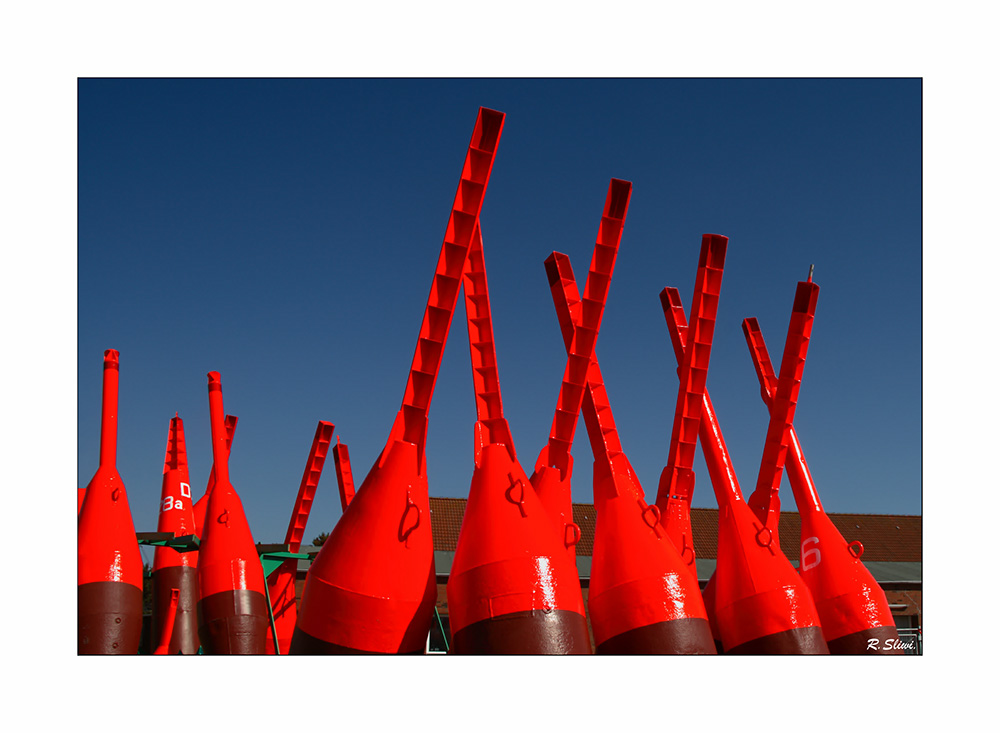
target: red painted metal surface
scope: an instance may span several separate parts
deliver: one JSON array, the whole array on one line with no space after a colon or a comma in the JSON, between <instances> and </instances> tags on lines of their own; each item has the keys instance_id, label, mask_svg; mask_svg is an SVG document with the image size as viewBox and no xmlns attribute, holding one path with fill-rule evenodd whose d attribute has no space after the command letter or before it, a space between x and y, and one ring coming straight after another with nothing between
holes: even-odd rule
<instances>
[{"instance_id":1,"label":"red painted metal surface","mask_svg":"<svg viewBox=\"0 0 1000 733\"><path fill-rule=\"evenodd\" d=\"M86 487L78 487L78 516L82 507L86 492Z\"/></svg>"},{"instance_id":2,"label":"red painted metal surface","mask_svg":"<svg viewBox=\"0 0 1000 733\"><path fill-rule=\"evenodd\" d=\"M299 553L304 531L329 449L334 427L333 423L320 421L316 430L284 541L291 553ZM280 654L288 654L297 616L295 597L296 559L288 559L267 578L269 596L271 603ZM275 653L274 636L272 629L268 625L266 650L270 654Z\"/></svg>"},{"instance_id":3,"label":"red painted metal surface","mask_svg":"<svg viewBox=\"0 0 1000 733\"><path fill-rule=\"evenodd\" d=\"M169 653L196 654L200 644L198 633L197 610L198 592L197 577L198 551L180 553L168 547L159 546L155 550L153 570L153 597L152 630L153 638L160 638L165 635L164 623L171 624ZM164 463L157 532L170 532L176 537L196 534L183 426L183 422L177 414L170 422ZM171 599L176 591L178 599L171 611Z\"/></svg>"},{"instance_id":4,"label":"red painted metal surface","mask_svg":"<svg viewBox=\"0 0 1000 733\"><path fill-rule=\"evenodd\" d=\"M848 543L825 513L806 461L794 426L789 423L786 468L801 520L799 573L811 591L831 653L902 654L895 642L898 636L885 594L861 561L861 554L853 543ZM756 319L744 319L743 328L761 387L761 396L770 412L773 397L778 391L779 381L774 372L763 337Z\"/></svg>"},{"instance_id":5,"label":"red painted metal surface","mask_svg":"<svg viewBox=\"0 0 1000 733\"><path fill-rule=\"evenodd\" d=\"M552 517L546 510L517 459L508 424L503 414L481 233L477 221L463 281L476 402L475 463L469 495L447 586L449 618L452 634L451 652L459 654L578 654L591 652L580 585L574 561L566 552Z\"/></svg>"},{"instance_id":6,"label":"red painted metal surface","mask_svg":"<svg viewBox=\"0 0 1000 733\"><path fill-rule=\"evenodd\" d=\"M582 301L582 325L575 330L568 350L567 361L548 440L536 461L531 483L543 505L547 508L561 530L559 537L575 567L575 549L581 535L572 515L571 481L573 460L571 450L587 384L587 374L593 356L631 194L631 182L611 178Z\"/></svg>"},{"instance_id":7,"label":"red painted metal surface","mask_svg":"<svg viewBox=\"0 0 1000 733\"><path fill-rule=\"evenodd\" d=\"M777 545L768 538L763 526L745 502L709 396L706 389L699 433L705 459L719 507L719 532L716 570L704 594L718 643L726 653L788 654L828 654L813 599L808 589ZM679 295L675 288L665 288L660 298L678 364L684 359L687 325Z\"/></svg>"},{"instance_id":8,"label":"red painted metal surface","mask_svg":"<svg viewBox=\"0 0 1000 733\"><path fill-rule=\"evenodd\" d=\"M779 543L778 526L780 516L780 503L779 490L786 457L788 441L787 437L792 424L808 348L819 290L818 286L810 280L798 283L781 363L780 371L769 409L770 414L761 464L755 489L746 502L771 534L773 542Z\"/></svg>"},{"instance_id":9,"label":"red painted metal surface","mask_svg":"<svg viewBox=\"0 0 1000 733\"><path fill-rule=\"evenodd\" d=\"M643 653L716 653L706 613L694 574L690 572L661 525L658 507L646 504L644 490L623 451L596 356L589 366L583 414L594 457L594 501L597 512L588 602L597 653L628 654ZM568 258L555 252L545 263L565 346L570 349L575 328L582 319L583 306Z\"/></svg>"},{"instance_id":10,"label":"red painted metal surface","mask_svg":"<svg viewBox=\"0 0 1000 733\"><path fill-rule=\"evenodd\" d=\"M215 483L210 493L199 553L198 576L201 596L199 602L199 635L205 652L211 654L264 654L266 629L269 623L263 570L242 504L229 478L221 378L218 372L209 372L208 385Z\"/></svg>"},{"instance_id":11,"label":"red painted metal surface","mask_svg":"<svg viewBox=\"0 0 1000 733\"><path fill-rule=\"evenodd\" d=\"M210 495L215 484L215 470L213 461L213 466L206 486L206 490L202 497L194 504L193 510L196 533L201 538ZM232 442L238 420L237 416L226 415L224 419L224 425L226 433L225 454L228 461L230 453Z\"/></svg>"},{"instance_id":12,"label":"red painted metal surface","mask_svg":"<svg viewBox=\"0 0 1000 733\"><path fill-rule=\"evenodd\" d=\"M78 654L136 654L139 648L142 622L142 581L143 565L125 487L116 467L118 415L119 353L115 350L106 350L104 356L100 456L99 467L87 487L85 498L78 514Z\"/></svg>"},{"instance_id":13,"label":"red painted metal surface","mask_svg":"<svg viewBox=\"0 0 1000 733\"><path fill-rule=\"evenodd\" d=\"M428 413L463 274L503 126L504 114L480 107L440 253L400 411L396 417L387 444L313 562L307 577L290 651L295 653L422 653L431 621L436 590L424 448Z\"/></svg>"},{"instance_id":14,"label":"red painted metal surface","mask_svg":"<svg viewBox=\"0 0 1000 733\"><path fill-rule=\"evenodd\" d=\"M169 598L165 621L162 625L162 629L160 633L160 643L153 652L154 655L165 655L177 652L170 649L174 632L174 623L179 603L180 593L180 589L173 588L169 590Z\"/></svg>"},{"instance_id":15,"label":"red painted metal surface","mask_svg":"<svg viewBox=\"0 0 1000 733\"><path fill-rule=\"evenodd\" d=\"M692 302L693 321L688 330L688 337L693 343L693 348L686 349L679 370L680 381L668 454L668 462L661 474L658 487L657 504L661 514L661 521L685 562L696 576L695 555L691 524L690 509L695 480L693 466L719 298L728 239L724 236L707 234L703 236Z\"/></svg>"},{"instance_id":16,"label":"red painted metal surface","mask_svg":"<svg viewBox=\"0 0 1000 733\"><path fill-rule=\"evenodd\" d=\"M350 462L348 448L346 444L341 444L337 435L337 442L333 449L334 462L335 466L342 511L345 511L355 495L355 487Z\"/></svg>"}]
</instances>

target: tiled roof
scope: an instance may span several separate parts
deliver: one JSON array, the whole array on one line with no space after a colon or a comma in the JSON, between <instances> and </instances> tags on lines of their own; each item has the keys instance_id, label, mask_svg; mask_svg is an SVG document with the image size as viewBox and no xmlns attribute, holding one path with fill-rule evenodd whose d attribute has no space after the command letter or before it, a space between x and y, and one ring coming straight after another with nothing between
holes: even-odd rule
<instances>
[{"instance_id":1,"label":"tiled roof","mask_svg":"<svg viewBox=\"0 0 1000 733\"><path fill-rule=\"evenodd\" d=\"M922 558L922 517L910 515L863 514L844 514L828 513L830 519L849 543L858 539L864 546L864 560L870 562L920 562ZM432 535L435 549L441 551L455 551L467 500L460 498L430 497ZM717 528L718 508L691 508L691 517L696 555L702 558L715 558L717 550ZM798 512L782 512L779 524L779 535L782 552L791 560L798 561L801 523ZM578 555L588 556L592 553L596 514L593 504L573 504L574 521L581 527L581 538L577 546Z\"/></svg>"},{"instance_id":2,"label":"tiled roof","mask_svg":"<svg viewBox=\"0 0 1000 733\"><path fill-rule=\"evenodd\" d=\"M466 504L466 500L461 498L440 498L430 497L430 505L432 536L434 549L444 551L454 551L456 547Z\"/></svg>"}]
</instances>

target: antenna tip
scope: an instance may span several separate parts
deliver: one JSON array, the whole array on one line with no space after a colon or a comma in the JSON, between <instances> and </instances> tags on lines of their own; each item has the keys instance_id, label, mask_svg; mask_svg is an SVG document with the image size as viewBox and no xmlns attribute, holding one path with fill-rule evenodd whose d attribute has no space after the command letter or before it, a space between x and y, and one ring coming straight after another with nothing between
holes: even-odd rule
<instances>
[{"instance_id":1,"label":"antenna tip","mask_svg":"<svg viewBox=\"0 0 1000 733\"><path fill-rule=\"evenodd\" d=\"M814 264L810 264L809 272L807 282L812 282L812 280L814 269Z\"/></svg>"}]
</instances>

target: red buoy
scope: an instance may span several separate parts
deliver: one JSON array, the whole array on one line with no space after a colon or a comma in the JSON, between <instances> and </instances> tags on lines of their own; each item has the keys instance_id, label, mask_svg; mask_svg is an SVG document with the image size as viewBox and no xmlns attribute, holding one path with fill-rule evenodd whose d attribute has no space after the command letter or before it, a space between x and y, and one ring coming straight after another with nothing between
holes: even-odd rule
<instances>
[{"instance_id":1,"label":"red buoy","mask_svg":"<svg viewBox=\"0 0 1000 733\"><path fill-rule=\"evenodd\" d=\"M333 423L320 421L317 427L303 474L284 542L290 553L298 553L328 451L334 427ZM274 625L277 634L279 654L288 654L297 616L295 582L298 560L287 559L267 577L268 592L271 603ZM269 624L267 631L267 654L275 654L274 634Z\"/></svg>"},{"instance_id":2,"label":"red buoy","mask_svg":"<svg viewBox=\"0 0 1000 733\"><path fill-rule=\"evenodd\" d=\"M401 406L383 451L318 553L307 575L289 653L423 653L431 622L436 590L425 455L427 416L463 274L503 126L504 114L480 107L437 264Z\"/></svg>"},{"instance_id":3,"label":"red buoy","mask_svg":"<svg viewBox=\"0 0 1000 733\"><path fill-rule=\"evenodd\" d=\"M703 236L692 302L692 324L687 331L696 347L686 350L678 372L680 383L676 403L667 464L660 476L656 503L661 513L661 522L693 574L697 576L691 523L690 508L695 480L693 466L712 342L728 241L724 236L707 234Z\"/></svg>"},{"instance_id":4,"label":"red buoy","mask_svg":"<svg viewBox=\"0 0 1000 733\"><path fill-rule=\"evenodd\" d=\"M714 630L725 653L774 654L828 654L811 594L765 528L744 501L707 389L704 395L699 437L719 508L719 533L716 569L705 595ZM675 288L665 288L660 297L678 364L683 360L687 335L687 325L679 294Z\"/></svg>"},{"instance_id":5,"label":"red buoy","mask_svg":"<svg viewBox=\"0 0 1000 733\"><path fill-rule=\"evenodd\" d=\"M142 583L143 565L124 484L116 468L118 410L119 354L116 350L106 350L104 356L100 457L99 467L88 485L84 500L78 514L78 654L137 654L139 649L142 627Z\"/></svg>"},{"instance_id":6,"label":"red buoy","mask_svg":"<svg viewBox=\"0 0 1000 733\"><path fill-rule=\"evenodd\" d=\"M210 495L216 483L214 461L207 484L205 494L193 505L193 513L196 533L201 539ZM224 425L226 433L225 452L227 460L230 454L232 442L238 420L237 416L226 415L224 421Z\"/></svg>"},{"instance_id":7,"label":"red buoy","mask_svg":"<svg viewBox=\"0 0 1000 733\"><path fill-rule=\"evenodd\" d=\"M449 651L459 654L589 654L591 650L576 562L568 555L554 519L545 509L517 458L508 424L503 413L481 235L477 221L463 281L477 411L474 466L470 490L447 586L447 592L452 643Z\"/></svg>"},{"instance_id":8,"label":"red buoy","mask_svg":"<svg viewBox=\"0 0 1000 733\"><path fill-rule=\"evenodd\" d=\"M596 355L588 368L587 386L582 409L594 458L594 504L597 511L588 601L591 622L598 654L714 654L715 649L707 616L695 575L690 572L661 525L658 507L646 503L643 489L622 448ZM555 252L545 263L564 343L569 350L575 329L583 322L583 306L568 258Z\"/></svg>"},{"instance_id":9,"label":"red buoy","mask_svg":"<svg viewBox=\"0 0 1000 733\"><path fill-rule=\"evenodd\" d=\"M794 427L789 423L786 437L788 454L785 465L801 520L799 573L811 591L822 625L824 636L832 654L901 654L896 627L884 592L861 561L862 548L859 543L848 543L824 511ZM770 411L780 383L774 372L757 319L744 319L743 328L761 387L761 396Z\"/></svg>"},{"instance_id":10,"label":"red buoy","mask_svg":"<svg viewBox=\"0 0 1000 733\"><path fill-rule=\"evenodd\" d=\"M181 553L169 547L159 546L155 551L152 577L153 587L152 638L170 637L168 654L196 654L200 645L198 634L197 607L198 597L198 551ZM176 537L196 534L182 420L176 415L170 421L163 473L157 532L170 532ZM170 610L174 592L178 595L174 607ZM173 624L169 630L164 628L166 623Z\"/></svg>"},{"instance_id":11,"label":"red buoy","mask_svg":"<svg viewBox=\"0 0 1000 733\"><path fill-rule=\"evenodd\" d=\"M209 372L208 383L215 484L210 493L199 553L198 574L200 597L198 604L199 635L205 652L211 654L265 654L266 631L269 621L269 608L266 600L263 570L241 502L229 479L221 379L218 372Z\"/></svg>"}]
</instances>

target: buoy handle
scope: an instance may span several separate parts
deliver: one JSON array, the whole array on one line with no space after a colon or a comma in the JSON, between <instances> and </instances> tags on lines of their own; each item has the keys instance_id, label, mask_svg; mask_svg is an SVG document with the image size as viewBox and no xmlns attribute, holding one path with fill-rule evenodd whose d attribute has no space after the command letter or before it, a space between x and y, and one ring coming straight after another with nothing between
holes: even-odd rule
<instances>
[{"instance_id":1,"label":"buoy handle","mask_svg":"<svg viewBox=\"0 0 1000 733\"><path fill-rule=\"evenodd\" d=\"M512 474L508 474L508 478L511 480L511 484L505 492L505 497L507 501L517 506L523 519L527 516L524 506L525 494L525 490L523 482L520 478L515 478ZM513 493L514 489L520 487L520 494L518 498L513 498Z\"/></svg>"},{"instance_id":2,"label":"buoy handle","mask_svg":"<svg viewBox=\"0 0 1000 733\"><path fill-rule=\"evenodd\" d=\"M582 534L580 527L575 522L570 522L565 525L565 538L564 540L566 547L575 546L580 541Z\"/></svg>"},{"instance_id":3,"label":"buoy handle","mask_svg":"<svg viewBox=\"0 0 1000 733\"><path fill-rule=\"evenodd\" d=\"M408 493L406 501L406 507L400 520L399 531L399 538L400 542L405 542L411 533L420 526L420 508L410 498ZM411 509L416 511L416 520L412 526L406 528L406 520L410 513Z\"/></svg>"},{"instance_id":4,"label":"buoy handle","mask_svg":"<svg viewBox=\"0 0 1000 733\"><path fill-rule=\"evenodd\" d=\"M648 504L642 511L642 518L645 523L652 528L657 528L660 522L660 518L661 516L659 507L654 504ZM651 522L650 517L651 514L653 518Z\"/></svg>"}]
</instances>

